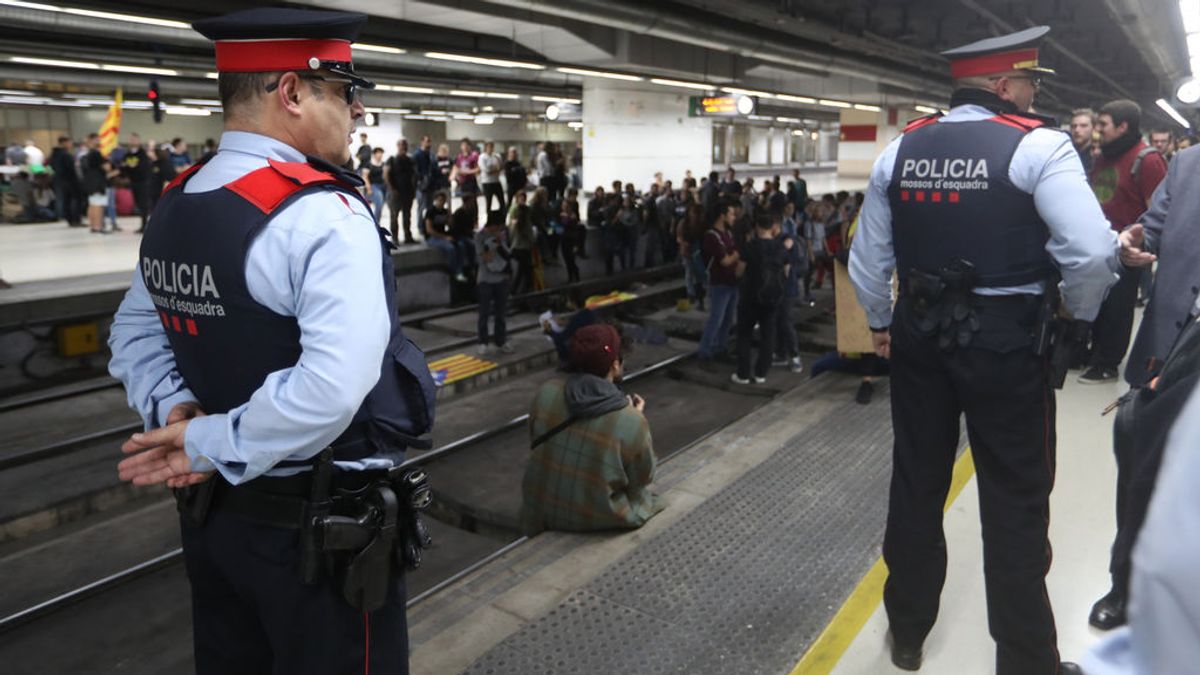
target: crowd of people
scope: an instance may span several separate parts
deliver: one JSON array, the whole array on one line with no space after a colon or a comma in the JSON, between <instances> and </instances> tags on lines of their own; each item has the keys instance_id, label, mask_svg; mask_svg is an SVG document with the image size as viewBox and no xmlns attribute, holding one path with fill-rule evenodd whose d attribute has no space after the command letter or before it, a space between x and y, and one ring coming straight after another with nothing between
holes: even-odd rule
<instances>
[{"instance_id":1,"label":"crowd of people","mask_svg":"<svg viewBox=\"0 0 1200 675\"><path fill-rule=\"evenodd\" d=\"M90 133L81 142L63 134L48 156L31 138L22 145L13 144L5 150L5 164L16 169L9 177L9 188L5 196L3 216L6 222L30 223L64 221L71 227L88 227L91 233L104 234L122 230L117 221L118 214L135 214L140 217L142 230L165 184L194 164L186 140L177 137L166 143L150 140L144 142L138 133L130 133L124 145L119 145L106 155L101 152L101 141L98 133ZM209 138L203 145L202 161L216 152L216 142Z\"/></svg>"}]
</instances>

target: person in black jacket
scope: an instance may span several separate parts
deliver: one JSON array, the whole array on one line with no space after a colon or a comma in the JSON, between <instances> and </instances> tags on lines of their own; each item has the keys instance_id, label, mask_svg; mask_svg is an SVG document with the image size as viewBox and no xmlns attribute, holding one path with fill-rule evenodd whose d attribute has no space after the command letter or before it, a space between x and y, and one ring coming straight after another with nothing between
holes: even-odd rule
<instances>
[{"instance_id":1,"label":"person in black jacket","mask_svg":"<svg viewBox=\"0 0 1200 675\"><path fill-rule=\"evenodd\" d=\"M130 136L129 147L121 162L121 172L129 182L134 197L134 201L141 220L141 225L138 232L143 232L153 204L151 196L152 189L153 171L152 163L143 145L139 134L133 132Z\"/></svg>"},{"instance_id":2,"label":"person in black jacket","mask_svg":"<svg viewBox=\"0 0 1200 675\"><path fill-rule=\"evenodd\" d=\"M510 210L517 193L524 191L528 181L527 170L519 159L517 147L509 147L507 158L503 168L505 178L507 198L505 208Z\"/></svg>"},{"instance_id":3,"label":"person in black jacket","mask_svg":"<svg viewBox=\"0 0 1200 675\"><path fill-rule=\"evenodd\" d=\"M53 188L55 195L55 208L57 218L66 220L71 227L81 227L83 192L73 155L73 142L69 136L60 136L56 147L52 150L48 164L53 172Z\"/></svg>"},{"instance_id":4,"label":"person in black jacket","mask_svg":"<svg viewBox=\"0 0 1200 675\"><path fill-rule=\"evenodd\" d=\"M387 160L384 170L385 181L388 186L388 204L390 215L390 226L393 242L399 243L399 235L398 218L403 216L404 244L414 244L415 240L411 232L412 205L418 186L416 165L413 159L408 153L408 144L406 139L400 139L397 144L397 154Z\"/></svg>"}]
</instances>

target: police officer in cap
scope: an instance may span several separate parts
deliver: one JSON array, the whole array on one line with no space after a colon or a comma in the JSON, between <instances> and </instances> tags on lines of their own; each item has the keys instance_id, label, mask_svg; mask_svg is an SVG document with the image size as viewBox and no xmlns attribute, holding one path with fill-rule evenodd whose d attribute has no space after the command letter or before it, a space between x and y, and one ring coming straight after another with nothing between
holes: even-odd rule
<instances>
[{"instance_id":1,"label":"police officer in cap","mask_svg":"<svg viewBox=\"0 0 1200 675\"><path fill-rule=\"evenodd\" d=\"M1037 43L1050 29L1041 26L947 51L954 82L949 114L915 119L875 162L850 258L850 276L870 322L877 354L891 359L891 396L895 439L888 519L883 551L889 574L883 595L890 625L893 663L906 671L920 668L923 643L936 619L947 565L942 516L960 437L959 418L964 413L979 486L990 633L997 643L996 670L1002 675L1044 675L1079 672L1074 664L1060 663L1054 620L1043 580L1051 562L1048 501L1055 473L1055 406L1045 356L1038 356L1034 338L1047 307L1045 294L1061 289L1063 310L1082 322L1093 320L1118 268L1116 240L1090 190L1070 138L1048 119L1028 113L1047 69L1039 67ZM892 271L900 277L900 293L893 312Z\"/></svg>"},{"instance_id":2,"label":"police officer in cap","mask_svg":"<svg viewBox=\"0 0 1200 675\"><path fill-rule=\"evenodd\" d=\"M200 673L406 673L408 657L402 565L396 561L394 530L410 516L385 471L402 462L406 448L424 444L433 419L434 389L422 352L402 334L396 315L390 244L358 193L359 179L338 169L350 158L348 144L364 109L357 91L374 85L354 73L350 46L367 17L350 13L264 8L198 21L193 28L214 41L225 128L216 156L180 176L166 189L147 227L134 279L112 325L110 371L126 385L131 406L143 416L147 430L124 443L119 475L134 484L175 487L180 504L183 550L192 592L196 670Z\"/></svg>"}]
</instances>

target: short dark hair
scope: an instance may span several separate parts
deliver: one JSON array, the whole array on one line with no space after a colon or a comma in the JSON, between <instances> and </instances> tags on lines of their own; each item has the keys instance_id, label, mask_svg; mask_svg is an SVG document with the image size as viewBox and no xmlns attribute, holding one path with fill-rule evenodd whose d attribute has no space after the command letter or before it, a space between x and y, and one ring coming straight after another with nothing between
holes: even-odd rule
<instances>
[{"instance_id":1,"label":"short dark hair","mask_svg":"<svg viewBox=\"0 0 1200 675\"><path fill-rule=\"evenodd\" d=\"M223 109L228 112L251 102L264 92L270 82L282 76L283 72L221 72L218 76L218 90Z\"/></svg>"},{"instance_id":2,"label":"short dark hair","mask_svg":"<svg viewBox=\"0 0 1200 675\"><path fill-rule=\"evenodd\" d=\"M57 139L57 143L60 144L65 143L63 142L71 141L71 138L68 136L62 135L64 136L59 136Z\"/></svg>"},{"instance_id":3,"label":"short dark hair","mask_svg":"<svg viewBox=\"0 0 1200 675\"><path fill-rule=\"evenodd\" d=\"M90 132L92 133L87 134L86 139L90 140L94 138L99 138L99 134L95 132Z\"/></svg>"},{"instance_id":4,"label":"short dark hair","mask_svg":"<svg viewBox=\"0 0 1200 675\"><path fill-rule=\"evenodd\" d=\"M1135 101L1124 99L1119 99L1106 103L1099 111L1098 115L1108 115L1112 120L1114 126L1119 126L1124 123L1128 125L1129 132L1136 133L1140 131L1141 108Z\"/></svg>"},{"instance_id":5,"label":"short dark hair","mask_svg":"<svg viewBox=\"0 0 1200 675\"><path fill-rule=\"evenodd\" d=\"M1168 129L1160 128L1154 128L1149 131L1149 133L1152 137L1155 134L1168 134L1168 137L1175 137L1172 131Z\"/></svg>"}]
</instances>

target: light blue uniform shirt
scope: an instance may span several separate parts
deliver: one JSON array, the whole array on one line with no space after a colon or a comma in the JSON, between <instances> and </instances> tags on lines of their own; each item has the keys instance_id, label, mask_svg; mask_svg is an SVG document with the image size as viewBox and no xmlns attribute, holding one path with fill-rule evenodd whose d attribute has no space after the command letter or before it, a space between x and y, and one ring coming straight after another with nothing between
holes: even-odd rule
<instances>
[{"instance_id":1,"label":"light blue uniform shirt","mask_svg":"<svg viewBox=\"0 0 1200 675\"><path fill-rule=\"evenodd\" d=\"M1117 239L1087 182L1080 160L1067 134L1053 129L1038 128L1025 135L1010 161L1008 178L1016 188L1033 196L1037 211L1049 229L1050 237L1045 248L1058 265L1063 280L1061 288L1065 306L1076 319L1093 321L1109 288L1115 283L1119 266ZM891 209L887 193L902 136L893 140L874 164L857 229L851 248L849 270L858 299L866 311L870 326L883 329L892 323L892 276L896 266ZM938 121L941 125L994 118L994 113L978 105L958 105ZM974 291L981 295L1042 294L1045 285L1040 282L1020 286L979 288Z\"/></svg>"},{"instance_id":2,"label":"light blue uniform shirt","mask_svg":"<svg viewBox=\"0 0 1200 675\"><path fill-rule=\"evenodd\" d=\"M185 436L185 449L195 471L218 470L230 483L238 484L262 475L292 475L301 469L273 469L279 461L309 459L338 437L348 426L362 402L378 380L390 332L389 310L380 276L382 250L375 222L365 204L327 190L304 195L274 216L250 246L245 263L246 284L253 299L277 314L296 317L300 330L301 357L295 366L271 373L246 403L227 412L191 420ZM179 374L166 334L144 284L139 266L111 327L109 372L126 384L130 406L141 414L147 429L164 425L172 406L196 399ZM304 154L280 141L253 133L230 131L223 135L217 155L191 177L184 187L187 194L216 190L250 172L267 165L267 160L305 162ZM375 457L337 464L346 469L385 468L394 464L389 458Z\"/></svg>"},{"instance_id":3,"label":"light blue uniform shirt","mask_svg":"<svg viewBox=\"0 0 1200 675\"><path fill-rule=\"evenodd\" d=\"M1197 562L1200 558L1200 502L1195 491L1200 482L1200 390L1196 389L1181 412L1170 433L1151 503L1134 551L1130 595L1129 624L1110 635L1091 649L1080 664L1088 675L1189 675L1200 672L1200 588Z\"/></svg>"}]
</instances>

